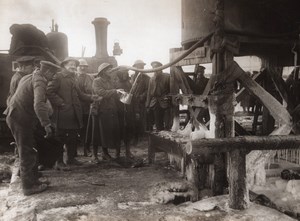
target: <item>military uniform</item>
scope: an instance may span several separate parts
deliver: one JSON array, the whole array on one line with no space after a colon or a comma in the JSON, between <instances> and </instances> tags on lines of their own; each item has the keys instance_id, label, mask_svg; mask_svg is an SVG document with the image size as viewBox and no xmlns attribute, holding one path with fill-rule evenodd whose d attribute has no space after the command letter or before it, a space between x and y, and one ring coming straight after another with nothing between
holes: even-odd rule
<instances>
[{"instance_id":1,"label":"military uniform","mask_svg":"<svg viewBox=\"0 0 300 221\"><path fill-rule=\"evenodd\" d=\"M100 128L101 140L104 151L107 151L107 148L112 148L117 149L120 145L120 128L118 114L118 105L117 107L118 97L117 91L111 80L111 79L103 76L95 79L93 83L93 87L94 93L104 98L103 99L100 104L98 110L99 124Z\"/></svg>"},{"instance_id":2,"label":"military uniform","mask_svg":"<svg viewBox=\"0 0 300 221\"><path fill-rule=\"evenodd\" d=\"M7 99L7 105L8 107L11 97L13 96L17 89L19 83L22 78L26 75L32 73L26 73L22 71L17 71L12 77L11 79L9 91ZM30 56L24 56L16 60L19 64L26 63L32 63L33 66L34 57Z\"/></svg>"},{"instance_id":3,"label":"military uniform","mask_svg":"<svg viewBox=\"0 0 300 221\"><path fill-rule=\"evenodd\" d=\"M43 127L48 126L51 124L49 117L49 111L48 106L46 103L46 96L47 80L37 72L33 73L33 74L25 76L20 82L16 92L10 101L5 113L7 116L6 121L13 135L19 149L20 163L20 172L23 190L29 189L37 183L36 170L35 172L36 158L36 151L33 149L34 145L34 136L33 134L38 121L38 119Z\"/></svg>"},{"instance_id":4,"label":"military uniform","mask_svg":"<svg viewBox=\"0 0 300 221\"><path fill-rule=\"evenodd\" d=\"M136 87L132 90L133 96L132 102L133 104L135 113L138 114L138 118L136 118L136 134L135 136L137 140L139 138L138 137L142 136L145 130L149 130L150 127L147 118L145 103L146 103L148 87L150 79L150 77L143 73L142 73L138 76L139 73L135 73L133 77L133 83L137 77L136 83Z\"/></svg>"},{"instance_id":5,"label":"military uniform","mask_svg":"<svg viewBox=\"0 0 300 221\"><path fill-rule=\"evenodd\" d=\"M169 94L170 90L170 75L165 73L160 73L150 79L149 84L147 96L146 107L153 111L156 128L158 130L170 129L171 125L170 124L170 105L169 101L166 96L167 95Z\"/></svg>"},{"instance_id":6,"label":"military uniform","mask_svg":"<svg viewBox=\"0 0 300 221\"><path fill-rule=\"evenodd\" d=\"M72 161L75 162L74 159L75 158L78 140L79 139L78 134L79 130L83 127L82 110L80 99L88 102L92 102L92 96L84 93L79 89L75 73L70 72L64 69L62 71L56 74L52 81L49 82L47 90L47 95L49 100L53 107L53 111L54 111L52 120L56 128L56 134L59 139L66 145L67 153L67 163L72 165Z\"/></svg>"},{"instance_id":7,"label":"military uniform","mask_svg":"<svg viewBox=\"0 0 300 221\"><path fill-rule=\"evenodd\" d=\"M92 129L91 116L89 120L90 104L90 102L82 101L81 99L81 103L83 114L83 127L81 130L81 136L84 140L83 139L84 147L84 155L87 156L87 152L90 151L90 145L92 138ZM84 73L78 73L77 76L78 86L80 90L84 93L92 95L92 90L93 78L91 75Z\"/></svg>"}]
</instances>

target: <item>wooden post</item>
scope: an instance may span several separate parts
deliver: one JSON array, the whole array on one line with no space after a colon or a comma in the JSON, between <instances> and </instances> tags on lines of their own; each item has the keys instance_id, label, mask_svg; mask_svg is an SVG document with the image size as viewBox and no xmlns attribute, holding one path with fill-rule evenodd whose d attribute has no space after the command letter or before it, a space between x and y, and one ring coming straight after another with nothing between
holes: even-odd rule
<instances>
[{"instance_id":1,"label":"wooden post","mask_svg":"<svg viewBox=\"0 0 300 221\"><path fill-rule=\"evenodd\" d=\"M214 96L209 101L209 110L211 115L210 124L210 129L213 133L216 138L228 137L234 136L234 133L232 133L234 127L233 114L227 114L222 112L222 107L225 103L219 101L222 99L219 95L224 94L224 90L219 88L214 87L212 93ZM233 60L233 56L225 51L220 49L220 46L223 38L224 18L224 0L218 0L216 7L216 14L219 14L215 19L216 33L213 37L213 41L212 46L216 52L214 53L212 61L212 82L214 86L214 84L218 78L222 71L224 71L229 63ZM224 189L227 185L226 174L226 158L224 153L215 154L214 167L215 171L213 181L213 191L214 195L219 195L223 194ZM226 103L226 107L233 107L233 103ZM233 90L231 93L233 94Z\"/></svg>"},{"instance_id":2,"label":"wooden post","mask_svg":"<svg viewBox=\"0 0 300 221\"><path fill-rule=\"evenodd\" d=\"M170 93L173 95L179 94L179 86L177 80L176 82L175 72L175 68L173 65L170 69ZM172 106L172 110L173 122L171 131L176 132L180 128L179 111L179 106Z\"/></svg>"},{"instance_id":3,"label":"wooden post","mask_svg":"<svg viewBox=\"0 0 300 221\"><path fill-rule=\"evenodd\" d=\"M233 57L232 53L221 47L224 35L224 0L218 0L216 6L216 16L214 19L216 30L215 34L213 37L212 45L214 53L212 61L212 68L213 72L212 76L219 85L215 85L212 92L212 99L209 99L209 105L211 116L210 130L213 130L215 138L230 137L234 137L234 121L233 117L234 111L233 101L234 95L234 88L233 84L228 85L226 82L218 82L219 76L233 61ZM222 153L215 154L214 167L215 172L213 190L214 195L219 195L223 194L224 190L227 186L226 166L228 163L226 158L226 154ZM234 185L233 183L229 183L229 192L232 192L232 189ZM230 193L230 198L235 197ZM239 204L238 200L231 200L238 203Z\"/></svg>"},{"instance_id":4,"label":"wooden post","mask_svg":"<svg viewBox=\"0 0 300 221\"><path fill-rule=\"evenodd\" d=\"M237 209L240 210L248 208L249 204L249 193L247 188L246 171L246 153L237 149L235 150L230 152L229 157L229 184L230 188L229 195L229 207L233 209Z\"/></svg>"}]
</instances>

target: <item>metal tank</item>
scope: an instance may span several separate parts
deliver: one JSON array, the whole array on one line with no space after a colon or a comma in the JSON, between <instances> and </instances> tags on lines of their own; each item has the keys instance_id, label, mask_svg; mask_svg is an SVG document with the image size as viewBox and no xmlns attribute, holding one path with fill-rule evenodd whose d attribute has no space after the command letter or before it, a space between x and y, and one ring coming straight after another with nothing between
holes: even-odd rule
<instances>
[{"instance_id":1,"label":"metal tank","mask_svg":"<svg viewBox=\"0 0 300 221\"><path fill-rule=\"evenodd\" d=\"M48 40L49 46L49 48L53 51L55 56L61 61L68 57L68 39L67 35L61 32L58 32L58 28L57 23L53 29L52 27L52 31L46 35Z\"/></svg>"},{"instance_id":2,"label":"metal tank","mask_svg":"<svg viewBox=\"0 0 300 221\"><path fill-rule=\"evenodd\" d=\"M215 21L219 18L223 16L222 21L224 21L223 29L225 34L239 36L247 36L248 39L243 39L239 42L253 42L253 38L273 38L298 39L300 23L300 13L296 10L300 8L300 1L296 0L282 1L284 0L267 0L265 1L257 0L182 0L182 44L184 48L188 48L195 42L210 33L216 30L216 26ZM224 10L218 11L216 10L217 6L221 6Z\"/></svg>"}]
</instances>

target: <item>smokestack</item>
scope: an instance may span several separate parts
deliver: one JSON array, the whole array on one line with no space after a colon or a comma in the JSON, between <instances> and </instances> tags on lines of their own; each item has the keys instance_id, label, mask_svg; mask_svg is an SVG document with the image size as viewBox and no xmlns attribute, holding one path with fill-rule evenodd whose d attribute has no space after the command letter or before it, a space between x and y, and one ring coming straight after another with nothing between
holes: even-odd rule
<instances>
[{"instance_id":1,"label":"smokestack","mask_svg":"<svg viewBox=\"0 0 300 221\"><path fill-rule=\"evenodd\" d=\"M99 58L104 58L108 57L107 46L107 26L111 23L105 18L95 18L93 22L92 20L92 25L93 23L95 27L96 43L96 54L95 56Z\"/></svg>"}]
</instances>

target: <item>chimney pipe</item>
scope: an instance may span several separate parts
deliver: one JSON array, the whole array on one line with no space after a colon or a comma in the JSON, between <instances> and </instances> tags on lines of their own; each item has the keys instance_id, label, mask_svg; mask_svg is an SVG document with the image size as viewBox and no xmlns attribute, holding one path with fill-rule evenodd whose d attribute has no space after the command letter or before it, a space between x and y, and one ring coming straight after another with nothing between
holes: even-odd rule
<instances>
[{"instance_id":1,"label":"chimney pipe","mask_svg":"<svg viewBox=\"0 0 300 221\"><path fill-rule=\"evenodd\" d=\"M111 23L105 18L95 18L93 22L92 20L92 25L93 23L95 27L96 43L96 54L95 56L99 58L104 58L108 57L107 46L107 26Z\"/></svg>"}]
</instances>

